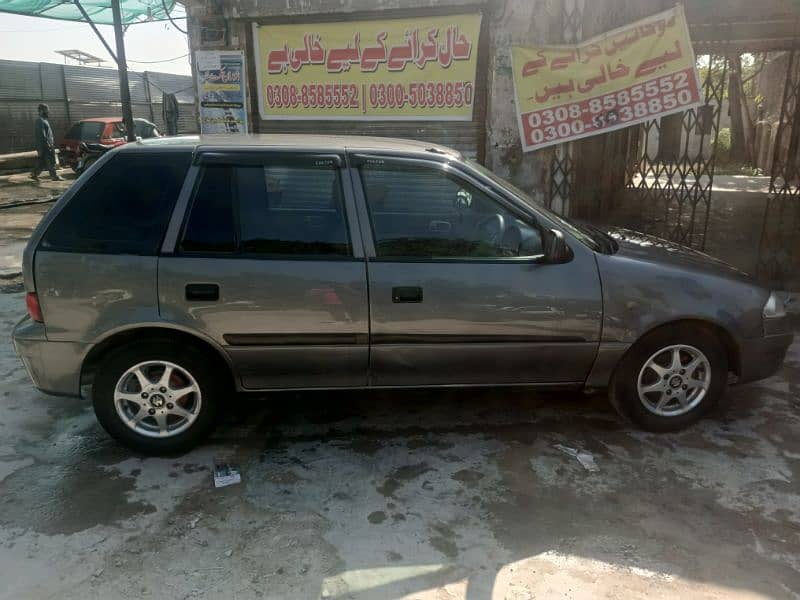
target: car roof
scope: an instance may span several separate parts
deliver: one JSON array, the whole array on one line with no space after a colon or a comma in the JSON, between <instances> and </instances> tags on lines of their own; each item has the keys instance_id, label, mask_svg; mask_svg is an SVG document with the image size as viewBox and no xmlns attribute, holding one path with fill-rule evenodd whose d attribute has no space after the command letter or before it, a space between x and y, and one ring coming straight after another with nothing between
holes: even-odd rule
<instances>
[{"instance_id":1,"label":"car roof","mask_svg":"<svg viewBox=\"0 0 800 600\"><path fill-rule=\"evenodd\" d=\"M82 119L78 121L79 123L84 122L94 122L113 123L122 122L124 118L120 117L97 117L95 118L88 118ZM145 119L133 117L135 122L150 122Z\"/></svg>"},{"instance_id":2,"label":"car roof","mask_svg":"<svg viewBox=\"0 0 800 600\"><path fill-rule=\"evenodd\" d=\"M251 149L266 148L311 150L315 152L341 152L346 150L410 153L430 152L449 155L455 158L462 158L461 153L454 149L429 142L396 138L350 135L279 134L251 134L247 135L203 135L167 137L142 140L124 147L119 151L134 151L138 148L181 147L194 150L219 149Z\"/></svg>"},{"instance_id":3,"label":"car roof","mask_svg":"<svg viewBox=\"0 0 800 600\"><path fill-rule=\"evenodd\" d=\"M123 117L97 117L95 118L87 118L79 120L78 122L99 122L108 123L121 122Z\"/></svg>"}]
</instances>

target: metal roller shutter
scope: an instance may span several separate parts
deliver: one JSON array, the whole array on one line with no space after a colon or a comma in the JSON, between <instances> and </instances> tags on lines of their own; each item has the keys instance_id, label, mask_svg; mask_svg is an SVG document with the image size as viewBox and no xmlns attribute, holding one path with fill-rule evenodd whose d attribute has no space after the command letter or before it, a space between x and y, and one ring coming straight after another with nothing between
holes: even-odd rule
<instances>
[{"instance_id":1,"label":"metal roller shutter","mask_svg":"<svg viewBox=\"0 0 800 600\"><path fill-rule=\"evenodd\" d=\"M467 157L473 159L478 158L481 139L484 135L483 124L475 121L444 121L439 123L428 121L407 122L389 121L273 121L260 121L260 131L274 133L307 133L341 135L366 135L412 139L426 141L457 149Z\"/></svg>"},{"instance_id":2,"label":"metal roller shutter","mask_svg":"<svg viewBox=\"0 0 800 600\"><path fill-rule=\"evenodd\" d=\"M2 84L0 87L0 99L11 99L15 100L32 99L38 99L42 97L40 74L37 68L31 68L31 63L27 63L14 61L0 60L0 73L2 73Z\"/></svg>"}]
</instances>

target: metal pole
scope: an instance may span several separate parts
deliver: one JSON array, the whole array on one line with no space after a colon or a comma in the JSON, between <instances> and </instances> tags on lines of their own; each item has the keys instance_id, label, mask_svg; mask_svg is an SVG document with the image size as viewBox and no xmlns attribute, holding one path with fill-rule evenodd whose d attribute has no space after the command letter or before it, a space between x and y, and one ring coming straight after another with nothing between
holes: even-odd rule
<instances>
[{"instance_id":1,"label":"metal pole","mask_svg":"<svg viewBox=\"0 0 800 600\"><path fill-rule=\"evenodd\" d=\"M131 101L128 78L121 13L119 0L111 0L117 53L117 58L123 121L126 129L128 142L133 142L136 138L134 127Z\"/></svg>"},{"instance_id":2,"label":"metal pole","mask_svg":"<svg viewBox=\"0 0 800 600\"><path fill-rule=\"evenodd\" d=\"M114 60L114 61L118 63L117 57L108 43L84 8L79 0L74 0L75 4L81 13L83 17L93 30ZM64 61L67 60L65 55Z\"/></svg>"},{"instance_id":3,"label":"metal pole","mask_svg":"<svg viewBox=\"0 0 800 600\"><path fill-rule=\"evenodd\" d=\"M64 93L63 98L65 105L65 109L67 120L68 126L72 124L72 120L71 116L69 92L67 82L64 65L61 65L62 82Z\"/></svg>"},{"instance_id":4,"label":"metal pole","mask_svg":"<svg viewBox=\"0 0 800 600\"><path fill-rule=\"evenodd\" d=\"M148 73L146 70L142 75L143 83L144 81L146 99L148 104L149 112L151 118L151 122L155 123L155 119L152 100L150 84Z\"/></svg>"}]
</instances>

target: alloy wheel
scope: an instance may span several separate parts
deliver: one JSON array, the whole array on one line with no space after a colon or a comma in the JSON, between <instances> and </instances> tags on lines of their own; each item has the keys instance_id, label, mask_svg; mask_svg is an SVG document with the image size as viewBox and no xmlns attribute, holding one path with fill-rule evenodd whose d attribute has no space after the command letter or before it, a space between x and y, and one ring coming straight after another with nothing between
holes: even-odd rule
<instances>
[{"instance_id":1,"label":"alloy wheel","mask_svg":"<svg viewBox=\"0 0 800 600\"><path fill-rule=\"evenodd\" d=\"M146 361L133 366L120 377L114 391L114 403L118 416L131 429L142 436L163 438L177 435L188 429L199 416L202 403L202 395L199 385L189 371L176 364L165 361Z\"/></svg>"},{"instance_id":2,"label":"alloy wheel","mask_svg":"<svg viewBox=\"0 0 800 600\"><path fill-rule=\"evenodd\" d=\"M637 381L637 390L640 401L651 413L664 417L673 417L687 413L697 406L707 394L711 383L711 369L709 360L700 350L692 346L679 344L669 346L659 350L649 357L640 370Z\"/></svg>"}]
</instances>

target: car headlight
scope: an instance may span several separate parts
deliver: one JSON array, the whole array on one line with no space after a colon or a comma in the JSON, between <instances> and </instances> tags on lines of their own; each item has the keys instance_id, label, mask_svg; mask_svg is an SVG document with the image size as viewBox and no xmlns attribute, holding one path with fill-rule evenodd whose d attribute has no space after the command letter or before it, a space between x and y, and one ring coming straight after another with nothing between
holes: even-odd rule
<instances>
[{"instance_id":1,"label":"car headlight","mask_svg":"<svg viewBox=\"0 0 800 600\"><path fill-rule=\"evenodd\" d=\"M767 319L780 318L786 316L786 309L784 301L780 296L773 291L765 304L762 311L763 317Z\"/></svg>"}]
</instances>

